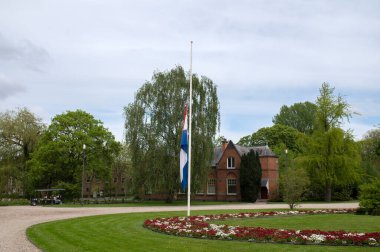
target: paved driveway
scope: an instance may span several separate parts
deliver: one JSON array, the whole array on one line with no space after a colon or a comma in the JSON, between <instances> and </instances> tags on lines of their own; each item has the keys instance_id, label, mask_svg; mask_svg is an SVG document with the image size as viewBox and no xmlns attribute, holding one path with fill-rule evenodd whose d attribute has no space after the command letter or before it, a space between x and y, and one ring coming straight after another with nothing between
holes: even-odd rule
<instances>
[{"instance_id":1,"label":"paved driveway","mask_svg":"<svg viewBox=\"0 0 380 252\"><path fill-rule=\"evenodd\" d=\"M108 207L94 208L96 207L63 208L32 206L12 206L8 207L0 207L0 251L3 252L23 251L27 252L34 251L41 251L28 241L25 233L27 228L32 225L39 223L63 219L85 216L107 214L125 213L146 212L175 211L186 211L186 206L162 207ZM206 210L229 209L267 209L280 208L285 209L289 207L285 204L250 203L252 204L234 204L224 205L194 206L191 210ZM300 206L300 208L354 208L358 207L358 203L338 203L336 204L305 204Z\"/></svg>"}]
</instances>

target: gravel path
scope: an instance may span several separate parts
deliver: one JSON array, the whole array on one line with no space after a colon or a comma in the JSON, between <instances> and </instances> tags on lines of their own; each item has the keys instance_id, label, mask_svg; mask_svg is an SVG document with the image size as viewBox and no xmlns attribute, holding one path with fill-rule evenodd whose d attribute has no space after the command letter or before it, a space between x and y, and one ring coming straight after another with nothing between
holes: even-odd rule
<instances>
[{"instance_id":1,"label":"gravel path","mask_svg":"<svg viewBox=\"0 0 380 252\"><path fill-rule=\"evenodd\" d=\"M63 208L32 206L11 206L7 207L0 207L0 251L3 252L23 251L28 252L35 251L39 251L27 238L25 233L27 228L32 225L39 223L63 219L85 216L122 213L149 212L172 211L186 211L186 206L162 207L105 207L97 208L93 207ZM267 209L280 208L285 209L289 207L285 204L250 203L252 204L237 204L221 205L199 206L193 206L191 210L206 210L229 209ZM305 204L300 206L300 208L354 208L358 207L358 203L337 203L335 204Z\"/></svg>"}]
</instances>

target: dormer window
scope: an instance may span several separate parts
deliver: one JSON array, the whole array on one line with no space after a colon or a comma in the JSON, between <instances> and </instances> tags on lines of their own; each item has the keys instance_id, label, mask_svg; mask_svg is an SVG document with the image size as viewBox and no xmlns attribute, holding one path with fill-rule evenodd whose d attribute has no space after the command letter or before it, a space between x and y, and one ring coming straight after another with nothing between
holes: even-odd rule
<instances>
[{"instance_id":1,"label":"dormer window","mask_svg":"<svg viewBox=\"0 0 380 252\"><path fill-rule=\"evenodd\" d=\"M227 162L227 169L234 169L235 167L235 161L234 157L228 157Z\"/></svg>"}]
</instances>

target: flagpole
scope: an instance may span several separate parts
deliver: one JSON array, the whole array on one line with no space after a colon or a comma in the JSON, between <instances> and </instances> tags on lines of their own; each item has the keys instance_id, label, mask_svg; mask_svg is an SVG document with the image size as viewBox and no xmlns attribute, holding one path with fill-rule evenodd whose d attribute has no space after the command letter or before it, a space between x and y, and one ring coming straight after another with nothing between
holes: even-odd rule
<instances>
[{"instance_id":1,"label":"flagpole","mask_svg":"<svg viewBox=\"0 0 380 252\"><path fill-rule=\"evenodd\" d=\"M188 161L188 186L187 205L187 216L190 216L190 203L191 197L190 199L191 193L191 161L192 137L192 133L191 135L192 129L192 49L193 41L191 41L190 52L190 93L189 98L190 96L189 103L189 145L188 152L189 150L188 156L189 160Z\"/></svg>"}]
</instances>

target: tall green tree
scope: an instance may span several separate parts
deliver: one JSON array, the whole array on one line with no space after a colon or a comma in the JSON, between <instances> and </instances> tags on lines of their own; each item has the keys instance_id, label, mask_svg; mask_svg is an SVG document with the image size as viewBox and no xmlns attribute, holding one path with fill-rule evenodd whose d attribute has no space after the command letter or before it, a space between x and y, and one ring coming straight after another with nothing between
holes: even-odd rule
<instances>
[{"instance_id":1,"label":"tall green tree","mask_svg":"<svg viewBox=\"0 0 380 252\"><path fill-rule=\"evenodd\" d=\"M82 172L84 167L86 176L95 176L100 179L107 180L110 176L112 163L120 148L120 144L116 142L113 135L104 127L102 122L96 119L90 114L81 110L71 111L58 115L53 118L51 123L42 137L37 149L33 154L32 158L28 164L31 168L29 177L33 178L32 183L33 187L48 188L59 186L66 186L68 190L73 190L70 196L79 196L82 180ZM85 162L85 166L83 167L83 162ZM85 150L82 145L86 146Z\"/></svg>"},{"instance_id":2,"label":"tall green tree","mask_svg":"<svg viewBox=\"0 0 380 252\"><path fill-rule=\"evenodd\" d=\"M303 154L297 159L308 169L310 177L314 183L318 183L324 188L326 201L331 201L331 197L334 186L343 186L352 184L358 181L360 172L359 170L360 164L360 159L359 150L350 133L343 131L340 126L344 118L349 119L352 115L349 104L339 95L334 95L334 89L327 83L323 83L320 91L320 95L317 99L316 103L317 107L315 130L311 137L305 137L300 145L303 145Z\"/></svg>"},{"instance_id":3,"label":"tall green tree","mask_svg":"<svg viewBox=\"0 0 380 252\"><path fill-rule=\"evenodd\" d=\"M0 113L0 191L23 193L24 191L28 172L26 164L35 148L45 127L41 119L31 112L26 108L22 108L15 111L7 111L3 113Z\"/></svg>"},{"instance_id":4,"label":"tall green tree","mask_svg":"<svg viewBox=\"0 0 380 252\"><path fill-rule=\"evenodd\" d=\"M317 106L313 103L307 101L302 103L296 103L290 106L283 105L280 110L279 114L275 115L272 121L275 124L279 124L288 126L292 127L296 129L301 133L310 134L314 131L314 124Z\"/></svg>"},{"instance_id":5,"label":"tall green tree","mask_svg":"<svg viewBox=\"0 0 380 252\"><path fill-rule=\"evenodd\" d=\"M147 81L139 90L135 96L134 102L125 107L126 129L126 138L132 159L134 179L139 188L137 188L139 192L152 191L166 193L168 202L172 200L180 186L179 179L179 146L183 122L183 113L185 104L189 99L189 80L182 67L178 66L167 72L155 72L151 81ZM192 124L192 184L193 190L202 187L206 181L210 166L210 162L213 156L213 139L219 127L219 105L216 87L210 79L193 75L192 81L193 85Z\"/></svg>"},{"instance_id":6,"label":"tall green tree","mask_svg":"<svg viewBox=\"0 0 380 252\"><path fill-rule=\"evenodd\" d=\"M350 106L344 99L340 94L334 95L335 88L330 86L330 84L325 81L320 89L320 94L316 102L317 107L315 128L320 131L324 132L328 132L332 128L336 128L340 127L344 119L349 120L352 116L353 112L350 110Z\"/></svg>"},{"instance_id":7,"label":"tall green tree","mask_svg":"<svg viewBox=\"0 0 380 252\"><path fill-rule=\"evenodd\" d=\"M242 200L248 202L254 202L256 201L261 187L261 183L262 171L259 156L257 152L251 150L249 153L245 154L241 157L240 174L240 188Z\"/></svg>"}]
</instances>

